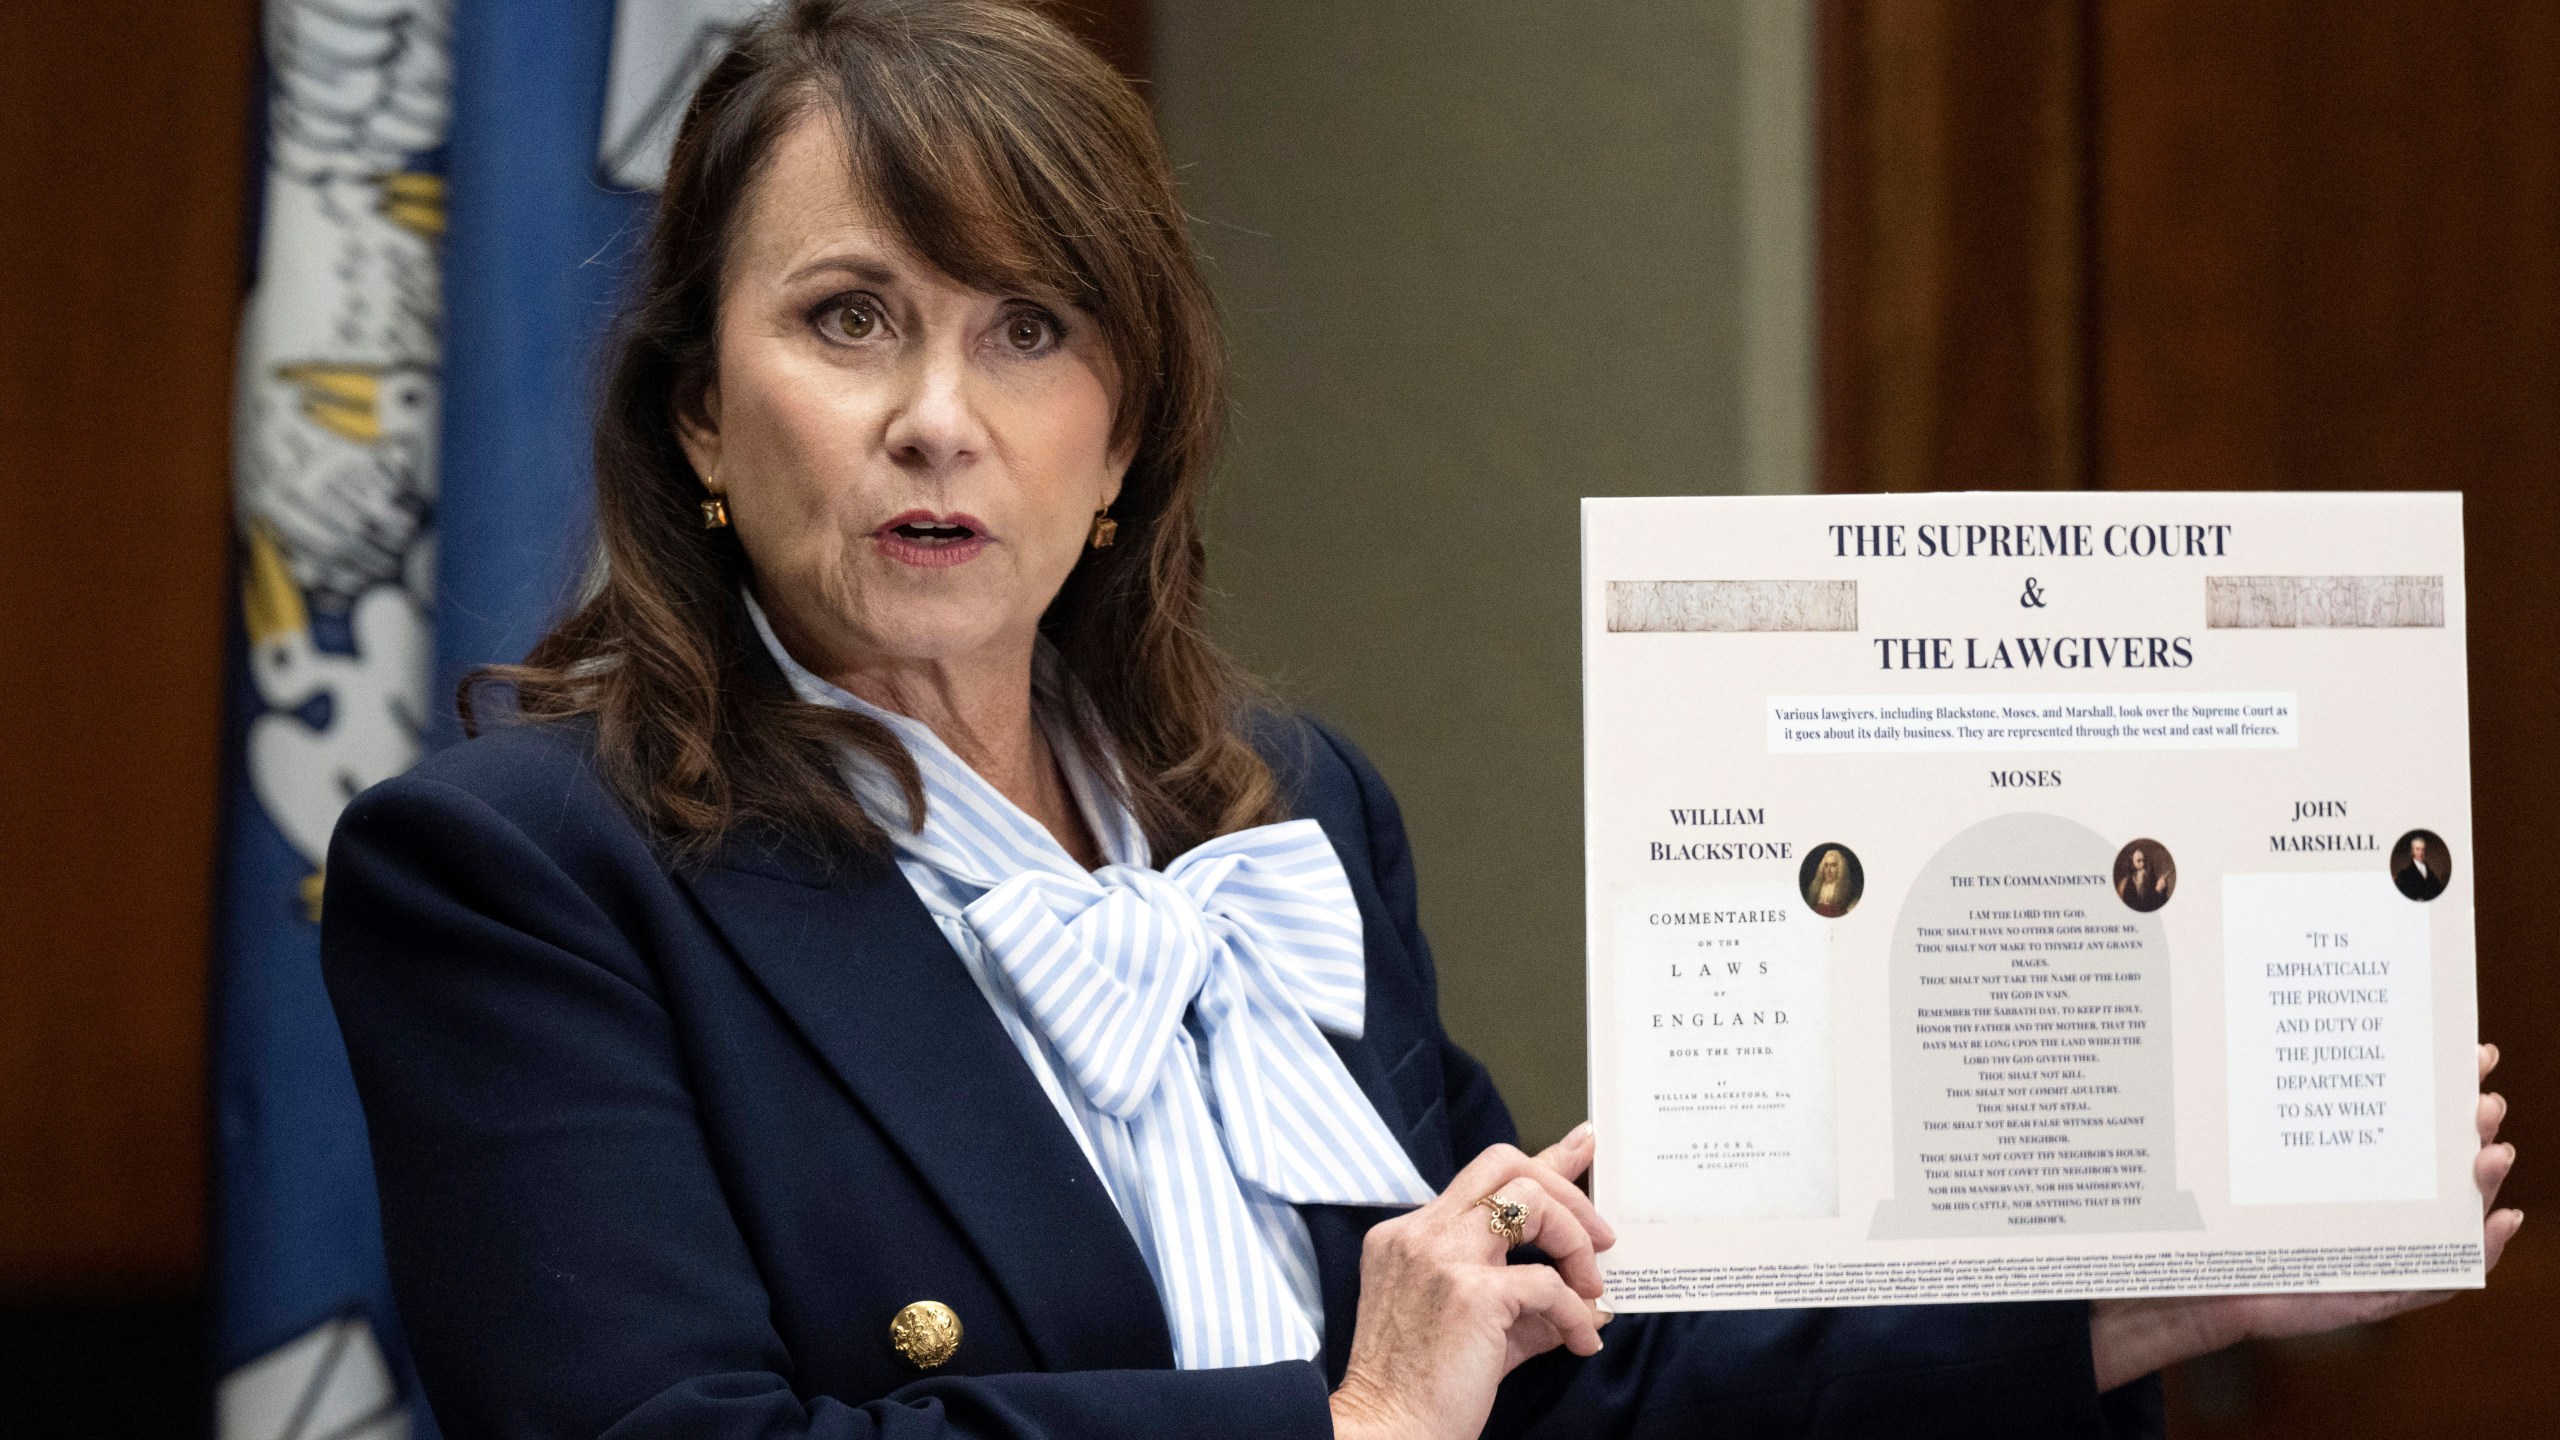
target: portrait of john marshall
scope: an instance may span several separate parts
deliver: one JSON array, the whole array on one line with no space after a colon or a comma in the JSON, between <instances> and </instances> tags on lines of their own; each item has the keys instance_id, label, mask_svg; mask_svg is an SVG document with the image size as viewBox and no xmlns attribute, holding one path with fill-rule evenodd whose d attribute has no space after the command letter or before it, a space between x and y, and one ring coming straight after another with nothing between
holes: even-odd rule
<instances>
[{"instance_id":1,"label":"portrait of john marshall","mask_svg":"<svg viewBox=\"0 0 2560 1440\"><path fill-rule=\"evenodd\" d=\"M2449 848L2435 832L2420 829L2407 832L2397 841L2390 854L2390 867L2395 885L2405 897L2417 901L2431 901L2443 892L2450 880L2451 858Z\"/></svg>"}]
</instances>

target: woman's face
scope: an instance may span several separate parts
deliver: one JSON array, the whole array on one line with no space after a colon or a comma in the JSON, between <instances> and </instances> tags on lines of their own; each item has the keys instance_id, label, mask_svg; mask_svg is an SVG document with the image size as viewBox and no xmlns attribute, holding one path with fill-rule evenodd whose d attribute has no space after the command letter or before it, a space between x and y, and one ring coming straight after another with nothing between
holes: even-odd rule
<instances>
[{"instance_id":1,"label":"woman's face","mask_svg":"<svg viewBox=\"0 0 2560 1440\"><path fill-rule=\"evenodd\" d=\"M853 184L835 125L812 114L787 131L744 204L722 282L716 380L706 398L704 423L685 425L682 440L696 468L724 497L763 601L794 655L824 675L1028 655L1040 616L1082 553L1094 512L1114 500L1130 458L1111 449L1117 374L1094 321L1051 296L988 294L963 287L930 269L899 243Z\"/></svg>"}]
</instances>

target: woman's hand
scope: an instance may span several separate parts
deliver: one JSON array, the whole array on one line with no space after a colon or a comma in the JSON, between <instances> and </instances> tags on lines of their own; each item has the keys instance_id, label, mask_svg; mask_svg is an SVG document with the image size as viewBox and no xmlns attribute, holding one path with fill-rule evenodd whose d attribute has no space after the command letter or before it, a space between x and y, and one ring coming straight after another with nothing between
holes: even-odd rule
<instances>
[{"instance_id":1,"label":"woman's hand","mask_svg":"<svg viewBox=\"0 0 2560 1440\"><path fill-rule=\"evenodd\" d=\"M2298 1336L2380 1319L2441 1302L2457 1291L2407 1292L2323 1293L2093 1301L2092 1339L2098 1388L2107 1390L2169 1364L2211 1352L2245 1339ZM2475 1118L2481 1145L2473 1166L2484 1210L2484 1267L2493 1268L2524 1220L2520 1209L2494 1210L2495 1197L2517 1158L2513 1144L2493 1143L2508 1108L2502 1096L2486 1092L2479 1097ZM2479 1072L2483 1082L2499 1060L2496 1046L2479 1046Z\"/></svg>"},{"instance_id":2,"label":"woman's hand","mask_svg":"<svg viewBox=\"0 0 2560 1440\"><path fill-rule=\"evenodd\" d=\"M1370 1230L1361 1262L1361 1296L1345 1378L1331 1400L1337 1440L1369 1440L1374 1437L1473 1437L1482 1431L1500 1381L1516 1364L1561 1344L1583 1356L1601 1349L1596 1301L1603 1291L1595 1254L1615 1243L1615 1235L1574 1182L1589 1165L1595 1146L1588 1123L1534 1158L1510 1146L1493 1146L1468 1165L1436 1200ZM1491 1194L1524 1207L1524 1242L1538 1245L1556 1264L1511 1266L1482 1200Z\"/></svg>"}]
</instances>

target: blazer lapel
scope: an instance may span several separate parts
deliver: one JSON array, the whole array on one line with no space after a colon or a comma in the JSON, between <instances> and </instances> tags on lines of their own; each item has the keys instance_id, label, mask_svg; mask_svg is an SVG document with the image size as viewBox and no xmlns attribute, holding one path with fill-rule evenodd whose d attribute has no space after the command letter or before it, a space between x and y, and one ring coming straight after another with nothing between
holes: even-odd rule
<instances>
[{"instance_id":1,"label":"blazer lapel","mask_svg":"<svg viewBox=\"0 0 2560 1440\"><path fill-rule=\"evenodd\" d=\"M866 857L823 877L790 850L741 845L684 880L749 970L938 1195L1006 1293L1037 1353L1052 1370L1171 1367L1170 1332L1148 1270L1116 1206L959 959L895 865Z\"/></svg>"}]
</instances>

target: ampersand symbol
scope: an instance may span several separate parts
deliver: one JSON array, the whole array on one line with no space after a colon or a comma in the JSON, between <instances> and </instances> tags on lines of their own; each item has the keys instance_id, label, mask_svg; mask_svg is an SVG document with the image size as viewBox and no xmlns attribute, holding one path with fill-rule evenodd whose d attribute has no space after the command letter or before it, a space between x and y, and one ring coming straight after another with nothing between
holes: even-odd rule
<instances>
[{"instance_id":1,"label":"ampersand symbol","mask_svg":"<svg viewBox=\"0 0 2560 1440\"><path fill-rule=\"evenodd\" d=\"M2020 601L2022 608L2045 608L2046 600L2035 577L2029 577L2026 582L2024 592Z\"/></svg>"}]
</instances>

